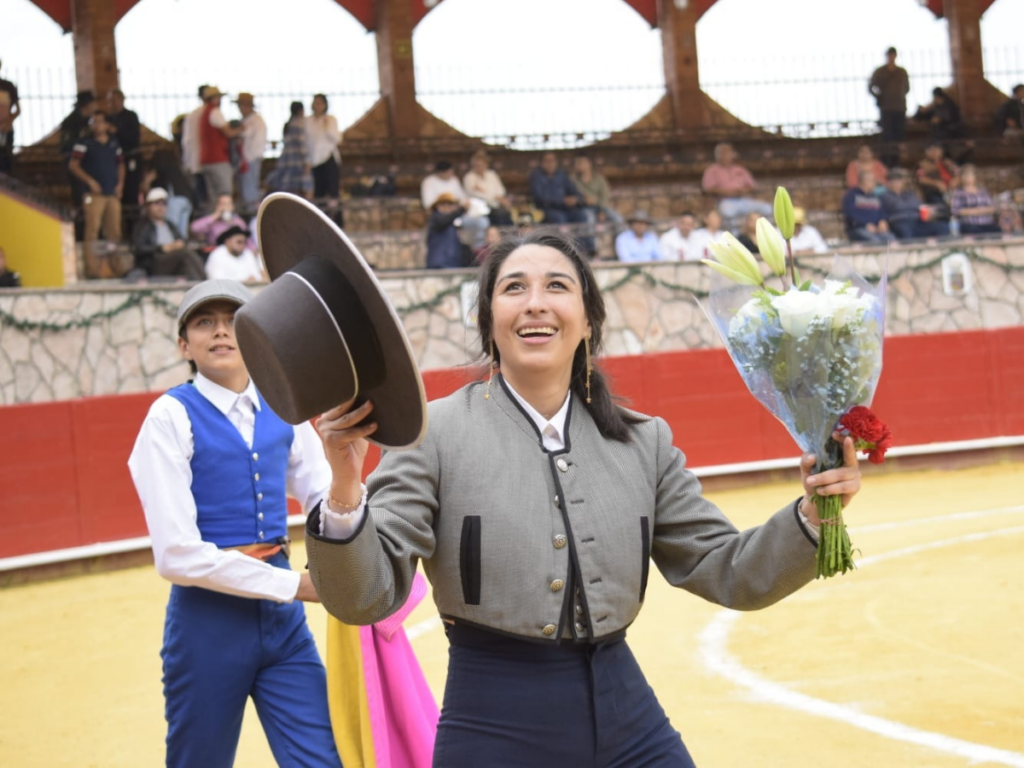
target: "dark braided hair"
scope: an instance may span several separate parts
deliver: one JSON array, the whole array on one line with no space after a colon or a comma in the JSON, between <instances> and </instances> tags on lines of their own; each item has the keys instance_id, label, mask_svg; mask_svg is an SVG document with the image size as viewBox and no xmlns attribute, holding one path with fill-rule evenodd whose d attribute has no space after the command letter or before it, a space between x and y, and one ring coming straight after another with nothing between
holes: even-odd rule
<instances>
[{"instance_id":1,"label":"dark braided hair","mask_svg":"<svg viewBox=\"0 0 1024 768\"><path fill-rule=\"evenodd\" d=\"M482 353L486 359L490 357L493 331L492 297L501 267L505 260L521 246L535 245L553 248L562 254L572 263L580 283L585 314L591 328L590 348L592 357L597 357L601 347L603 322L607 318L604 302L590 266L573 239L551 228L539 228L524 235L508 234L490 250L480 270L477 310ZM585 347L582 341L574 354L570 383L570 388L578 400L590 413L603 437L621 442L630 442L630 425L640 423L641 419L624 411L616 402L599 367L594 362L590 378L590 391L591 403L587 404ZM500 353L496 346L494 350L495 363L500 363Z\"/></svg>"}]
</instances>

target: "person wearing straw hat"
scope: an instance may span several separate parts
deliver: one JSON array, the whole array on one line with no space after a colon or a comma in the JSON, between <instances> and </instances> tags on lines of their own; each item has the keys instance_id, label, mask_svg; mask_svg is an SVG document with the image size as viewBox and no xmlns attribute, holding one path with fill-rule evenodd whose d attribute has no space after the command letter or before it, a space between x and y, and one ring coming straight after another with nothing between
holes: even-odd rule
<instances>
[{"instance_id":1,"label":"person wearing straw hat","mask_svg":"<svg viewBox=\"0 0 1024 768\"><path fill-rule=\"evenodd\" d=\"M232 766L247 700L252 697L277 764L284 766L340 766L328 714L325 671L307 624L302 601L318 601L308 573L292 571L288 559L286 491L309 511L329 488L330 471L311 425L288 425L269 408L248 375L233 332L236 310L253 299L247 288L234 280L209 280L192 287L181 300L176 319L180 349L192 369L193 380L169 390L152 404L127 462L146 517L158 573L172 583L161 652L167 724L166 759L167 766Z\"/></svg>"},{"instance_id":2,"label":"person wearing straw hat","mask_svg":"<svg viewBox=\"0 0 1024 768\"><path fill-rule=\"evenodd\" d=\"M235 102L242 116L241 127L242 154L244 161L244 170L240 167L238 174L240 205L243 212L250 217L255 214L260 198L260 188L262 161L267 144L267 127L262 117L255 109L254 95L247 92L240 92Z\"/></svg>"},{"instance_id":3,"label":"person wearing straw hat","mask_svg":"<svg viewBox=\"0 0 1024 768\"><path fill-rule=\"evenodd\" d=\"M224 195L233 196L234 189L233 180L234 172L230 160L230 142L241 134L243 128L230 125L220 109L223 94L217 87L211 86L203 93L204 104L198 126L198 139L200 170L205 183L207 213L213 201Z\"/></svg>"},{"instance_id":4,"label":"person wearing straw hat","mask_svg":"<svg viewBox=\"0 0 1024 768\"><path fill-rule=\"evenodd\" d=\"M601 292L586 258L570 238L550 229L506 238L491 250L481 269L477 311L481 348L489 361L489 376L429 405L428 428L404 334L363 261L343 235L295 218L272 202L263 209L260 235L274 282L239 314L240 342L255 377L264 379L296 420L327 408L316 424L333 474L329 494L307 518L306 538L310 572L325 608L344 623L377 623L402 607L422 561L449 640L449 672L432 764L447 768L516 766L593 768L612 765L693 766L691 756L661 708L623 638L644 602L651 556L669 582L719 604L750 610L768 606L814 579L817 513L812 494L842 494L847 501L860 489L853 441L845 441L846 467L812 476L814 457L804 457L802 494L759 526L740 533L702 493L665 421L620 408L592 357L600 348L605 310ZM360 479L370 440L388 449L364 486Z\"/></svg>"}]
</instances>

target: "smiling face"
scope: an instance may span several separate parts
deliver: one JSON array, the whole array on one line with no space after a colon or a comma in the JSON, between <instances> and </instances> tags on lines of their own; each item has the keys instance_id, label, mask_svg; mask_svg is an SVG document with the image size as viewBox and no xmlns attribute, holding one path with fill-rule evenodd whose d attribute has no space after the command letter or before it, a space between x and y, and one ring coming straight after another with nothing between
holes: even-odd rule
<instances>
[{"instance_id":1,"label":"smiling face","mask_svg":"<svg viewBox=\"0 0 1024 768\"><path fill-rule=\"evenodd\" d=\"M193 362L200 373L215 382L235 391L241 391L249 379L238 347L234 330L234 317L239 305L227 300L213 300L199 306L189 315L178 341L180 351L185 358Z\"/></svg>"},{"instance_id":2,"label":"smiling face","mask_svg":"<svg viewBox=\"0 0 1024 768\"><path fill-rule=\"evenodd\" d=\"M491 336L498 353L503 374L517 390L527 381L548 381L569 387L574 357L584 338L592 333L585 309L581 277L572 261L556 248L539 244L526 244L515 249L500 266L491 296Z\"/></svg>"}]
</instances>

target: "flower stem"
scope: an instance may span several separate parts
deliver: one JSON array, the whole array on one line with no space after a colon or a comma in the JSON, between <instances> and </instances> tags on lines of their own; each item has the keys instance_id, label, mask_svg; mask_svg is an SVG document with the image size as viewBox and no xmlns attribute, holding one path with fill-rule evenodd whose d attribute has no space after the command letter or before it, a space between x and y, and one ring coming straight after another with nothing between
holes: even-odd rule
<instances>
[{"instance_id":1,"label":"flower stem","mask_svg":"<svg viewBox=\"0 0 1024 768\"><path fill-rule=\"evenodd\" d=\"M788 291L790 285L796 285L795 266L795 262L792 250L791 239L786 239L787 257L790 269L790 276L789 280L783 275L783 287L784 291Z\"/></svg>"},{"instance_id":2,"label":"flower stem","mask_svg":"<svg viewBox=\"0 0 1024 768\"><path fill-rule=\"evenodd\" d=\"M836 495L821 497L815 495L814 500L816 504L821 522L816 561L816 578L829 578L856 568L853 561L851 544L842 515L841 497Z\"/></svg>"}]
</instances>

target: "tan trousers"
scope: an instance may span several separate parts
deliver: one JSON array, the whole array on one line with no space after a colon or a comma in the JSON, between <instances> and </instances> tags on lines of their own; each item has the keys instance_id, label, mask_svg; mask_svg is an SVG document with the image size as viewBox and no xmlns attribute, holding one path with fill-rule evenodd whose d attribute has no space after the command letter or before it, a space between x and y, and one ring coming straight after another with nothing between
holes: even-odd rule
<instances>
[{"instance_id":1,"label":"tan trousers","mask_svg":"<svg viewBox=\"0 0 1024 768\"><path fill-rule=\"evenodd\" d=\"M118 276L98 248L96 243L102 230L104 240L116 243L121 240L121 220L122 212L120 199L112 195L100 195L87 193L83 199L84 227L83 249L86 277L91 278L109 278Z\"/></svg>"}]
</instances>

